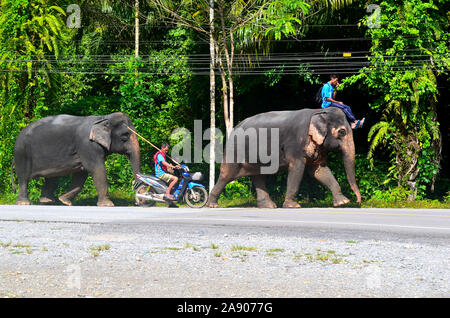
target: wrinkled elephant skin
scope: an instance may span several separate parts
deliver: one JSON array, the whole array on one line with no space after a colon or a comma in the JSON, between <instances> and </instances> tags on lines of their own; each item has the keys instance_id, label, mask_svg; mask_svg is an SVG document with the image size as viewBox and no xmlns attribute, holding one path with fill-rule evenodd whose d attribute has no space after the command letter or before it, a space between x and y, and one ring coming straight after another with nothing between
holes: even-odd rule
<instances>
[{"instance_id":1,"label":"wrinkled elephant skin","mask_svg":"<svg viewBox=\"0 0 450 318\"><path fill-rule=\"evenodd\" d=\"M137 137L127 127L134 128L128 115L121 113L114 113L106 116L91 116L85 117L66 115L60 115L43 118L25 127L17 137L14 150L14 157L15 169L19 185L17 204L30 204L28 196L28 184L30 180L44 177L45 181L42 191L40 202L46 204L55 202L54 194L58 177L72 175L72 183L69 190L58 198L64 205L71 205L73 200L82 189L89 173L92 177L98 194L98 206L114 206L109 198L105 164L106 157L110 154L115 153L124 154L129 158L134 173L140 172L140 151Z\"/></svg>"},{"instance_id":2,"label":"wrinkled elephant skin","mask_svg":"<svg viewBox=\"0 0 450 318\"><path fill-rule=\"evenodd\" d=\"M233 131L265 130L267 135L255 134L255 136L267 136L268 153L276 153L279 164L276 172L288 169L287 189L283 208L299 208L300 206L296 201L299 187L305 169L317 180L332 191L334 207L346 204L350 201L342 194L340 186L327 165L327 155L328 151L341 152L349 184L356 196L357 202L361 202L361 196L355 179L355 150L353 138L353 133L344 113L338 108L331 107L324 109L304 109L296 111L277 111L258 114L243 121L235 127ZM258 208L276 207L267 192L265 181L265 174L262 174L262 168L266 162L248 160L256 154L260 154L261 146L261 139L256 142L249 142L249 138L244 142L229 142L234 137L230 137L227 141L225 154L221 165L219 178L211 192L208 203L208 207L218 207L217 200L226 185L232 181L245 176L251 176L256 190ZM244 152L243 160L239 161L237 157L227 158L229 148L234 153ZM271 145L276 136L268 132L273 130L278 131L278 143L275 149Z\"/></svg>"}]
</instances>

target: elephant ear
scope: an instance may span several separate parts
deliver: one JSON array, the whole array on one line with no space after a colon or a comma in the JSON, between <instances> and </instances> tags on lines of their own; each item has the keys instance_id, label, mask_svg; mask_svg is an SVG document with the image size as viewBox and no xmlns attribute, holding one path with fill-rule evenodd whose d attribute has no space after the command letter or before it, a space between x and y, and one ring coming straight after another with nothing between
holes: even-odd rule
<instances>
[{"instance_id":1,"label":"elephant ear","mask_svg":"<svg viewBox=\"0 0 450 318\"><path fill-rule=\"evenodd\" d=\"M327 122L326 113L324 112L316 112L311 118L311 120L308 133L311 137L314 142L318 145L322 145L327 134Z\"/></svg>"},{"instance_id":2,"label":"elephant ear","mask_svg":"<svg viewBox=\"0 0 450 318\"><path fill-rule=\"evenodd\" d=\"M94 123L91 129L89 139L96 142L108 150L110 149L111 141L111 130L109 126L109 123L107 119L101 119L101 120L94 122Z\"/></svg>"}]
</instances>

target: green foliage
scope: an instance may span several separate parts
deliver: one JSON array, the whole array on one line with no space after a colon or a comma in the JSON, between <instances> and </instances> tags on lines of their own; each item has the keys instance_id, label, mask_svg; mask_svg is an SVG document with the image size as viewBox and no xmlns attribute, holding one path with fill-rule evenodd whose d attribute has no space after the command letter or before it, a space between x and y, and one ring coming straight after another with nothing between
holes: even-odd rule
<instances>
[{"instance_id":1,"label":"green foliage","mask_svg":"<svg viewBox=\"0 0 450 318\"><path fill-rule=\"evenodd\" d=\"M221 194L221 199L248 198L252 196L251 188L252 190L252 184L250 178L243 178L238 180L237 180L230 183L226 185L225 190L223 194Z\"/></svg>"},{"instance_id":2,"label":"green foliage","mask_svg":"<svg viewBox=\"0 0 450 318\"><path fill-rule=\"evenodd\" d=\"M277 0L275 1L270 1L266 9L262 13L261 25L265 26L264 36L268 37L271 33L276 40L280 40L282 36L295 35L298 31L298 27L302 25L302 18L309 13L310 5L308 2L299 0Z\"/></svg>"},{"instance_id":3,"label":"green foliage","mask_svg":"<svg viewBox=\"0 0 450 318\"><path fill-rule=\"evenodd\" d=\"M440 1L429 1L425 2L416 0L402 1L389 0L381 2L380 28L370 28L367 32L372 39L371 55L369 59L369 66L361 69L359 74L347 79L346 83L354 83L360 81L369 88L375 100L370 108L382 114L382 120L371 128L368 138L371 143L368 156L372 163L375 150L381 145L387 146L391 151L391 165L387 179L394 177L398 182L398 186L407 187L414 192L409 198L424 195L428 187L433 186L440 162L440 150L441 138L437 119L436 106L438 90L436 77L448 71L450 65L448 57L450 51L447 44L450 34L444 26L448 22L445 16L440 13ZM428 58L417 58L425 55ZM406 70L401 70L399 66Z\"/></svg>"},{"instance_id":4,"label":"green foliage","mask_svg":"<svg viewBox=\"0 0 450 318\"><path fill-rule=\"evenodd\" d=\"M188 111L188 96L191 74L187 62L186 50L189 46L190 39L186 36L186 31L181 29L174 29L169 32L164 42L165 48L158 50L150 51L149 57L143 58L132 57L125 59L119 56L113 58L115 63L110 66L106 79L115 84L113 90L119 98L116 110L127 113L132 119L135 127L139 133L158 147L164 141L170 142L169 137L174 129L185 126ZM156 150L141 140L141 150L143 170L149 172L153 171L153 156ZM127 180L131 180L133 175L130 168ZM122 164L117 163L115 167L120 168Z\"/></svg>"},{"instance_id":5,"label":"green foliage","mask_svg":"<svg viewBox=\"0 0 450 318\"><path fill-rule=\"evenodd\" d=\"M396 187L394 188L390 188L387 190L383 191L379 190L375 190L371 200L377 201L390 202L396 202L407 201L409 197L409 196L413 194L413 191L406 189L402 187Z\"/></svg>"},{"instance_id":6,"label":"green foliage","mask_svg":"<svg viewBox=\"0 0 450 318\"><path fill-rule=\"evenodd\" d=\"M209 91L207 76L195 76L190 72L208 51L202 37L181 27L170 25L154 11L156 1L141 1L141 29L140 58L134 58L134 8L121 1L81 1L83 27L73 31L65 27L65 9L71 1L33 0L0 0L0 203L14 203L16 195L10 193L10 170L15 139L21 128L45 116L64 113L83 116L108 114L117 111L128 113L139 133L157 145L164 141L175 142L170 138L173 128L185 127L192 131L193 119L208 118ZM415 196L419 200L416 206L437 207L450 203L449 180L439 176L439 164L445 169L440 157L442 144L439 124L449 107L438 104L448 84L449 54L448 11L445 1L385 0L378 3L381 7L381 27L367 29L366 36L372 39L367 67L345 81L345 85L352 84L369 91L370 118L377 117L367 136L369 144L365 151L358 140L357 149L364 152L356 156L356 174L364 206L409 206L403 202ZM253 0L249 1L216 1L216 37L219 52L227 45L231 49L229 30L234 30L235 66L251 68L260 56L270 51L277 53L300 53L366 50L365 42L293 42L292 38L313 39L349 36L353 28L316 27L318 22L325 24L352 24L366 14L364 4L357 3L346 10L337 10L352 4L351 0L330 1L276 0L270 1ZM262 76L235 76L235 116L236 122L258 112L303 107L309 103L308 97L322 79L306 61L296 68L297 76L284 74L293 70L288 61L270 67ZM106 160L109 188L115 202L124 205L133 204L131 168L126 156L112 155ZM208 33L209 7L206 1L164 1L179 9L182 18ZM243 178L228 185L220 199L227 206L254 206L255 200L250 178ZM330 192L305 173L298 198L304 206L330 206L332 201ZM329 165L346 196L354 200L339 154L329 154ZM267 186L272 199L279 205L284 201L287 173L267 177ZM154 148L140 140L143 172L152 173ZM90 176L76 204L95 204L96 189ZM30 195L33 202L38 202L43 179L30 182ZM349 105L357 112L367 112L366 103L350 95ZM62 194L71 181L71 177L60 178L57 195ZM208 163L189 165L208 176ZM217 106L217 127L223 127L223 110ZM254 57L243 63L242 52L250 52ZM225 31L221 27L219 6L223 12Z\"/></svg>"},{"instance_id":7,"label":"green foliage","mask_svg":"<svg viewBox=\"0 0 450 318\"><path fill-rule=\"evenodd\" d=\"M38 119L47 111L54 100L59 88L59 75L53 72L58 58L71 35L70 31L64 26L63 18L66 14L60 7L53 5L53 1L43 0L32 1L26 0L2 0L0 14L0 38L2 44L0 48L0 110L0 193L10 188L9 173L11 163L13 159L13 150L15 139L21 129L27 125L30 121Z\"/></svg>"}]
</instances>

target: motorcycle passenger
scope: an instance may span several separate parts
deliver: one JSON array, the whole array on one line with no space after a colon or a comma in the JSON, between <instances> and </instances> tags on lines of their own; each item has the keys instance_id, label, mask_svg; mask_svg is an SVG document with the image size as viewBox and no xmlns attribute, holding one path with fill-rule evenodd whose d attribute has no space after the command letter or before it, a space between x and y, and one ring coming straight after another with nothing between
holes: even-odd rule
<instances>
[{"instance_id":1,"label":"motorcycle passenger","mask_svg":"<svg viewBox=\"0 0 450 318\"><path fill-rule=\"evenodd\" d=\"M181 168L179 165L175 166L166 161L166 154L168 153L170 145L165 141L160 147L161 151L159 151L154 155L155 169L155 176L164 181L168 184L168 188L165 194L170 200L176 200L171 194L172 189L178 181L178 177L168 173L168 168L175 169Z\"/></svg>"}]
</instances>

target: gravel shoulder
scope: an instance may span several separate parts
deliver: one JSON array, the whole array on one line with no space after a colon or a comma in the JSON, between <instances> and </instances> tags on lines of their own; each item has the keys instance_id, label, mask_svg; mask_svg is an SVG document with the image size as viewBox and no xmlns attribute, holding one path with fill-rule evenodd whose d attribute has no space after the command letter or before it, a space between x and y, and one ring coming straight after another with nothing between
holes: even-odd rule
<instances>
[{"instance_id":1,"label":"gravel shoulder","mask_svg":"<svg viewBox=\"0 0 450 318\"><path fill-rule=\"evenodd\" d=\"M378 234L359 235L352 232L334 231L330 229L317 230L261 227L197 225L118 223L92 224L25 221L0 221L0 297L449 297L449 265L450 249L447 238L420 242L411 237L386 236Z\"/></svg>"}]
</instances>

